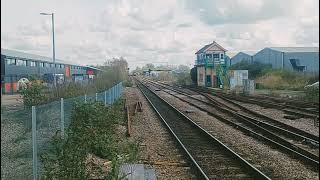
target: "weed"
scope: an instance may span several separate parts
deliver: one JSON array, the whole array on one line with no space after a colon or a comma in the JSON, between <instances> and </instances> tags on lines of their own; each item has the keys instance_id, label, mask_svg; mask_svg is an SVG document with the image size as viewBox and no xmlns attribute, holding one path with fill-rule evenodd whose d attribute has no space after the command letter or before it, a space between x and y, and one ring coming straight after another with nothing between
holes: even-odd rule
<instances>
[{"instance_id":1,"label":"weed","mask_svg":"<svg viewBox=\"0 0 320 180\"><path fill-rule=\"evenodd\" d=\"M137 158L138 150L138 146L135 142L131 142L117 138L115 134L115 127L123 122L124 116L123 105L123 101L117 101L113 106L107 107L103 104L99 102L78 103L74 106L71 117L72 121L70 126L67 131L67 139L62 139L58 134L53 138L52 143L54 147L51 152L44 154L41 158L45 165L44 168L45 171L44 176L48 179L87 179L90 175L90 171L86 168L85 161L88 154L93 154L101 158L111 161L111 170L107 173L101 171L101 176L104 176L104 179L117 179L120 164L127 162L134 162Z\"/></svg>"}]
</instances>

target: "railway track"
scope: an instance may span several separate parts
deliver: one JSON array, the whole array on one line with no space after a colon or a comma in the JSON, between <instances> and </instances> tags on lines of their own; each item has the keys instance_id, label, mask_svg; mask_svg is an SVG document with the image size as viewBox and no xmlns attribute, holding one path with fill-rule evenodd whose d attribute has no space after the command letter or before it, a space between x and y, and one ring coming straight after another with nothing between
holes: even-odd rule
<instances>
[{"instance_id":1,"label":"railway track","mask_svg":"<svg viewBox=\"0 0 320 180\"><path fill-rule=\"evenodd\" d=\"M179 90L174 89L170 89L170 90L183 95L187 97L218 109L224 113L226 113L230 116L233 116L232 120L224 118L226 117L222 113L218 113L211 109L198 105L176 95L172 93L166 92L177 98L192 105L226 123L232 126L236 127L245 132L249 134L264 140L274 147L282 150L301 160L303 160L306 164L310 165L314 168L319 168L319 156L311 151L304 145L300 144L300 140L304 140L307 138L291 132L266 123L264 123L246 115L240 114L241 113L232 112L232 108L229 107L229 111L220 104L209 103L205 101L197 99L186 93ZM317 148L315 151L318 149L318 142L310 139L309 140L314 142L312 143L317 143ZM312 149L316 147L308 147ZM149 81L149 83L155 83L150 81Z\"/></svg>"},{"instance_id":2,"label":"railway track","mask_svg":"<svg viewBox=\"0 0 320 180\"><path fill-rule=\"evenodd\" d=\"M319 137L299 129L281 122L275 119L269 117L260 113L258 113L223 96L217 93L212 94L211 92L209 95L208 91L203 91L202 89L198 89L190 88L188 92L180 90L177 92L184 93L189 96L196 94L202 95L206 97L209 101L213 102L213 104L217 104L239 113L243 112L247 113L251 116L256 118L259 119L259 124L264 126L268 126L273 128L278 129L280 128L281 132L285 135L290 134L296 137L295 138L295 139L303 141L308 142L318 147L319 147ZM227 105L224 103L217 102L217 101L210 97L211 95L220 98L225 101L234 106L235 106L235 108ZM158 83L170 88L177 91L177 88L174 87L167 84Z\"/></svg>"},{"instance_id":3,"label":"railway track","mask_svg":"<svg viewBox=\"0 0 320 180\"><path fill-rule=\"evenodd\" d=\"M197 171L200 179L271 179L264 174L233 151L195 123L190 119L159 96L140 82L138 81L137 85L163 122L177 141Z\"/></svg>"},{"instance_id":4,"label":"railway track","mask_svg":"<svg viewBox=\"0 0 320 180\"><path fill-rule=\"evenodd\" d=\"M210 89L210 90L206 88L196 88L188 87L199 91L210 93L218 96L226 98L230 100L259 105L260 106L268 108L278 109L288 114L294 115L300 118L300 117L309 118L318 118L319 116L319 107L314 104L305 102L304 105L302 102L298 103L294 103L290 101L289 102L287 101L279 102L280 100L275 101L274 98L247 96L240 95L236 96L231 94L228 94L217 91Z\"/></svg>"}]
</instances>

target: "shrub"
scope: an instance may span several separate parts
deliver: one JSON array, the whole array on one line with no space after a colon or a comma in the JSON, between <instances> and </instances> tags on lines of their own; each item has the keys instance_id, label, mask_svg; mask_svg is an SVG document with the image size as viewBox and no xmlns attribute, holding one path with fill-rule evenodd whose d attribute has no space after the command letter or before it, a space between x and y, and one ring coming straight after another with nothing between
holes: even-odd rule
<instances>
[{"instance_id":1,"label":"shrub","mask_svg":"<svg viewBox=\"0 0 320 180\"><path fill-rule=\"evenodd\" d=\"M44 164L44 174L47 179L88 179L90 175L85 162L88 154L93 154L101 158L111 161L112 170L107 174L102 173L99 175L104 176L104 179L117 179L120 164L136 160L137 156L137 144L134 142L129 142L118 138L115 134L116 125L123 124L124 114L122 101L118 101L111 107L107 107L103 104L99 102L77 103L73 108L71 120L72 123L67 131L67 139L62 139L56 135L52 142L54 148L50 152L43 155L41 160Z\"/></svg>"},{"instance_id":2,"label":"shrub","mask_svg":"<svg viewBox=\"0 0 320 180\"><path fill-rule=\"evenodd\" d=\"M177 77L177 81L176 81L178 85L191 85L191 77L189 72L187 73L180 73L176 75Z\"/></svg>"},{"instance_id":3,"label":"shrub","mask_svg":"<svg viewBox=\"0 0 320 180\"><path fill-rule=\"evenodd\" d=\"M282 70L274 70L270 71L267 71L266 74L258 78L257 78L256 82L262 87L269 89L277 89L296 90L304 90L304 86L306 86L310 81L311 76L308 76L294 72Z\"/></svg>"},{"instance_id":4,"label":"shrub","mask_svg":"<svg viewBox=\"0 0 320 180\"><path fill-rule=\"evenodd\" d=\"M304 91L306 95L305 94L304 100L312 102L319 102L319 88L311 87L304 90Z\"/></svg>"},{"instance_id":5,"label":"shrub","mask_svg":"<svg viewBox=\"0 0 320 180\"><path fill-rule=\"evenodd\" d=\"M264 64L257 62L249 63L245 61L242 61L240 62L230 66L229 69L232 70L248 70L249 79L254 79L267 73L267 72L271 71L272 66L269 64Z\"/></svg>"},{"instance_id":6,"label":"shrub","mask_svg":"<svg viewBox=\"0 0 320 180\"><path fill-rule=\"evenodd\" d=\"M44 88L42 84L35 81L31 81L31 83L29 83L27 88L21 90L20 92L22 96L24 105L27 107L29 107L37 105L44 103L47 99L45 95L42 92L43 88Z\"/></svg>"}]
</instances>

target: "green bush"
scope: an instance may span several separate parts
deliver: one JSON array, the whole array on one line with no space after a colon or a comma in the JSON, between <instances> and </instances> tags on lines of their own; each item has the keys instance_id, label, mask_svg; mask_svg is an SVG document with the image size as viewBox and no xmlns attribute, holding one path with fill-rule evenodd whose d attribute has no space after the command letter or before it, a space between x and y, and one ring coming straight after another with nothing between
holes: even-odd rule
<instances>
[{"instance_id":1,"label":"green bush","mask_svg":"<svg viewBox=\"0 0 320 180\"><path fill-rule=\"evenodd\" d=\"M269 64L264 64L257 62L249 63L245 61L242 61L240 62L230 66L229 69L232 70L248 70L248 73L249 79L254 79L265 74L270 71L272 71L272 66Z\"/></svg>"},{"instance_id":2,"label":"green bush","mask_svg":"<svg viewBox=\"0 0 320 180\"><path fill-rule=\"evenodd\" d=\"M304 100L312 102L318 102L319 104L319 88L309 87L311 88L308 88L304 90L305 94Z\"/></svg>"},{"instance_id":3,"label":"green bush","mask_svg":"<svg viewBox=\"0 0 320 180\"><path fill-rule=\"evenodd\" d=\"M67 138L63 139L57 136L53 139L52 143L54 148L48 153L42 156L42 161L44 164L44 174L46 179L88 179L90 173L86 169L85 161L88 154L93 154L101 158L111 161L112 170L107 174L101 174L106 179L117 179L119 167L123 162L131 162L136 160L138 152L137 153L138 146L135 142L131 142L118 138L115 133L116 126L124 123L123 101L118 101L111 107L107 107L103 104L99 102L77 103L74 107L72 113L72 122L67 132Z\"/></svg>"},{"instance_id":4,"label":"green bush","mask_svg":"<svg viewBox=\"0 0 320 180\"><path fill-rule=\"evenodd\" d=\"M43 103L47 100L46 96L42 93L42 91L44 88L42 84L38 83L35 81L31 81L27 88L21 90L20 92L22 96L23 102L26 107L29 107L42 104Z\"/></svg>"}]
</instances>

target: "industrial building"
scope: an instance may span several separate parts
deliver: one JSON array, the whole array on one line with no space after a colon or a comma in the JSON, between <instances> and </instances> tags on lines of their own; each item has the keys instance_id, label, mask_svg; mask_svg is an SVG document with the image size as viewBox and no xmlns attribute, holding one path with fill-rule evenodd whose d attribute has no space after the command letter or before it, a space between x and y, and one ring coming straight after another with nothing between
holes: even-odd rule
<instances>
[{"instance_id":1,"label":"industrial building","mask_svg":"<svg viewBox=\"0 0 320 180\"><path fill-rule=\"evenodd\" d=\"M319 75L319 47L267 47L256 53L253 57L253 62L259 62L265 64L271 64L273 69L282 69L292 71L301 72L314 75Z\"/></svg>"},{"instance_id":2,"label":"industrial building","mask_svg":"<svg viewBox=\"0 0 320 180\"><path fill-rule=\"evenodd\" d=\"M223 77L225 76L227 63L226 62L226 52L227 50L218 44L214 41L211 43L206 45L196 52L196 57L195 66L197 70L197 82L198 86L215 87L219 87L223 86Z\"/></svg>"},{"instance_id":3,"label":"industrial building","mask_svg":"<svg viewBox=\"0 0 320 180\"><path fill-rule=\"evenodd\" d=\"M65 63L62 60L56 59L56 63L54 65L51 58L12 50L5 49L1 48L1 88L4 88L2 92L5 93L13 93L17 91L17 82L22 78L29 78L30 76L34 76L39 78L43 80L52 81L54 76L62 76L64 81L74 81L78 82L82 80L87 80L91 79L103 70L92 67Z\"/></svg>"},{"instance_id":4,"label":"industrial building","mask_svg":"<svg viewBox=\"0 0 320 180\"><path fill-rule=\"evenodd\" d=\"M254 62L253 61L253 56L255 52L253 51L242 51L238 53L231 58L230 63L231 65L244 61L250 63Z\"/></svg>"}]
</instances>

